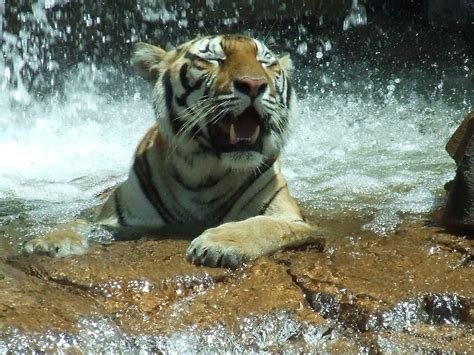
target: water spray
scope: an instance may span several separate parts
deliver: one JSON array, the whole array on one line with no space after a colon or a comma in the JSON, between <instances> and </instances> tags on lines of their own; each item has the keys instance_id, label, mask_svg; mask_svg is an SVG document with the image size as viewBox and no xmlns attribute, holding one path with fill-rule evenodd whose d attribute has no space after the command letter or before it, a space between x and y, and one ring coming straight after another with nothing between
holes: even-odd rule
<instances>
[{"instance_id":1,"label":"water spray","mask_svg":"<svg viewBox=\"0 0 474 355\"><path fill-rule=\"evenodd\" d=\"M0 42L4 41L3 40L3 18L5 11L5 2L4 0L0 0Z\"/></svg>"},{"instance_id":2,"label":"water spray","mask_svg":"<svg viewBox=\"0 0 474 355\"><path fill-rule=\"evenodd\" d=\"M348 14L345 18L343 24L343 30L345 31L352 27L362 26L367 24L367 17L366 10L364 5L360 5L358 4L358 0L353 0L352 2L352 6Z\"/></svg>"}]
</instances>

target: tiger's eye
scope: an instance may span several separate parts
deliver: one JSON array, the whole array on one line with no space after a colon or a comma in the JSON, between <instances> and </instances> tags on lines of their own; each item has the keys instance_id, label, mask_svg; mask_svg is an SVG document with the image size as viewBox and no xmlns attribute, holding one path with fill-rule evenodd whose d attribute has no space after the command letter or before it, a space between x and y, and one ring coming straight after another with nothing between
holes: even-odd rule
<instances>
[{"instance_id":1,"label":"tiger's eye","mask_svg":"<svg viewBox=\"0 0 474 355\"><path fill-rule=\"evenodd\" d=\"M224 61L224 59L220 58L208 58L210 59L206 59L204 60L212 64L217 64L219 65L223 63Z\"/></svg>"},{"instance_id":2,"label":"tiger's eye","mask_svg":"<svg viewBox=\"0 0 474 355\"><path fill-rule=\"evenodd\" d=\"M277 61L270 62L264 61L260 61L261 64L266 68L272 68L272 69L276 67L278 63Z\"/></svg>"}]
</instances>

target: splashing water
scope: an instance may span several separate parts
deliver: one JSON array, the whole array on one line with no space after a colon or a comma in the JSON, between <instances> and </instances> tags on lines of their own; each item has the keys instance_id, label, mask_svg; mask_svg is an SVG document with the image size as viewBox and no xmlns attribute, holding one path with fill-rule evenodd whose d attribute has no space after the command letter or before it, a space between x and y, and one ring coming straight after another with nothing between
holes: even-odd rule
<instances>
[{"instance_id":1,"label":"splashing water","mask_svg":"<svg viewBox=\"0 0 474 355\"><path fill-rule=\"evenodd\" d=\"M300 114L291 140L284 155L284 172L289 181L291 191L309 214L324 215L352 211L367 217L366 227L382 235L394 229L404 215L430 212L442 193L442 185L452 177L454 165L444 150L444 144L459 122L472 105L473 89L467 78L467 62L464 67L449 64L442 69L434 68L392 69L384 72L363 61L345 65L338 54L329 56L333 46L329 40L313 40L307 29L301 24L298 29L306 39L296 38L296 52L305 57L313 55L307 47L313 43L323 43L317 49L314 61L307 61L296 70L294 79L300 98ZM8 236L10 244L17 245L49 224L70 219L85 207L97 204L95 194L125 178L137 142L154 120L148 88L127 70L84 62L66 70L48 53L46 44L64 36L44 14L47 8L60 3L39 1L32 6L32 15L23 17L25 22L30 22L44 35L37 40L47 49L30 43L32 34L23 29L16 36L5 31L2 49L10 63L0 60L0 149L5 153L0 156L0 222L5 227L15 221L27 221L32 228L22 229L20 235ZM24 76L32 72L34 81L48 84L53 89L51 94L41 96L32 94L25 83ZM62 84L49 74L61 71ZM172 21L171 16L162 16L161 20ZM354 9L361 7L355 2Z\"/></svg>"},{"instance_id":2,"label":"splashing water","mask_svg":"<svg viewBox=\"0 0 474 355\"><path fill-rule=\"evenodd\" d=\"M403 99L403 94L392 92L396 88L388 88L381 94L386 97L378 103L373 91L367 99L354 92L348 95L331 92L316 93L301 100L301 119L287 150L285 172L295 196L310 210L324 210L339 213L344 210L356 211L372 216L372 220L365 227L383 235L395 228L403 213L427 213L435 206L437 198L442 194L442 187L453 175L454 165L444 150L445 143L455 123L463 112L443 102L434 103L415 92L408 93L409 99Z\"/></svg>"},{"instance_id":3,"label":"splashing water","mask_svg":"<svg viewBox=\"0 0 474 355\"><path fill-rule=\"evenodd\" d=\"M8 329L0 340L0 351L24 352L34 348L40 351L66 352L78 348L87 353L104 352L137 353L144 354L161 353L172 354L223 353L266 352L278 345L279 349L285 353L293 353L302 349L301 343L294 344L293 339L300 337L304 339L304 350L311 351L325 349L337 340L338 335L324 336L327 327L302 326L290 313L280 311L263 317L249 317L240 319L241 324L236 334L220 325L213 326L201 331L194 329L158 336L130 336L122 331L118 326L108 319L96 320L84 319L79 322L77 335L49 331L45 334L23 334L13 329Z\"/></svg>"},{"instance_id":4,"label":"splashing water","mask_svg":"<svg viewBox=\"0 0 474 355\"><path fill-rule=\"evenodd\" d=\"M352 6L348 14L345 18L343 22L343 29L344 31L349 29L352 27L360 26L368 24L367 23L367 16L365 7L363 5L359 5L357 0L353 0L352 2Z\"/></svg>"}]
</instances>

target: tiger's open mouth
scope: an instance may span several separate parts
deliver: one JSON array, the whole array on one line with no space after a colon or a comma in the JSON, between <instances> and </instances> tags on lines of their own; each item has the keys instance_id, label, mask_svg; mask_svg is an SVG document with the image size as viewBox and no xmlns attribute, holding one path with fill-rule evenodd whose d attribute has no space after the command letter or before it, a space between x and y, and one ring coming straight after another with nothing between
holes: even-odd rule
<instances>
[{"instance_id":1,"label":"tiger's open mouth","mask_svg":"<svg viewBox=\"0 0 474 355\"><path fill-rule=\"evenodd\" d=\"M208 128L212 143L218 152L255 151L262 151L263 126L261 117L254 107L248 107L244 112L237 116L229 115L231 114L225 116L215 124L209 126Z\"/></svg>"}]
</instances>

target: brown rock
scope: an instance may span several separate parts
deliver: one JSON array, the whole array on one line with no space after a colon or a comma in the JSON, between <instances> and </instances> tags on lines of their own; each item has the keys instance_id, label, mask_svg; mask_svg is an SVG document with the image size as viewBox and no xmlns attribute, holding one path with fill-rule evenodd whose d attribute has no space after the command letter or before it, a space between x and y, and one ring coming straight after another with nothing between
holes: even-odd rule
<instances>
[{"instance_id":1,"label":"brown rock","mask_svg":"<svg viewBox=\"0 0 474 355\"><path fill-rule=\"evenodd\" d=\"M153 284L157 284L180 275L208 276L219 280L227 274L227 270L217 268L195 267L185 260L184 253L189 242L180 240L143 240L141 241L115 242L109 245L93 245L87 255L62 258L51 258L47 256L16 257L8 259L10 263L30 274L59 283L76 285L78 287L89 290L95 290L115 280L145 280Z\"/></svg>"},{"instance_id":2,"label":"brown rock","mask_svg":"<svg viewBox=\"0 0 474 355\"><path fill-rule=\"evenodd\" d=\"M472 328L474 297L474 241L453 236L439 228L408 224L403 226L393 235L383 238L367 233L361 238L332 238L327 241L327 247L324 253L314 254L310 259L305 253L297 252L280 254L275 258L288 265L294 280L304 290L314 310L327 319L335 320L348 329L353 329L371 337L371 345L378 349L386 340L387 333L391 338L394 351L421 349L444 349L455 352L460 349L459 344L466 344L466 349L474 350L472 340L474 333ZM420 329L429 326L432 341L418 344ZM451 330L450 341L439 341L435 334L441 335L447 325L457 325Z\"/></svg>"},{"instance_id":3,"label":"brown rock","mask_svg":"<svg viewBox=\"0 0 474 355\"><path fill-rule=\"evenodd\" d=\"M42 331L46 330L69 331L73 329L79 317L84 316L92 317L100 315L105 312L89 294L78 289L59 285L53 282L45 282L33 276L28 275L0 261L0 330L10 327L28 331Z\"/></svg>"},{"instance_id":4,"label":"brown rock","mask_svg":"<svg viewBox=\"0 0 474 355\"><path fill-rule=\"evenodd\" d=\"M471 139L474 134L474 111L471 111L465 118L461 124L454 133L449 140L446 146L446 149L449 154L456 162L458 164L465 153Z\"/></svg>"},{"instance_id":5,"label":"brown rock","mask_svg":"<svg viewBox=\"0 0 474 355\"><path fill-rule=\"evenodd\" d=\"M457 166L455 179L444 186L448 191L448 197L443 217L444 222L450 227L463 228L474 228L474 142L473 138L474 130L474 111L467 116L448 142L446 149L456 162Z\"/></svg>"},{"instance_id":6,"label":"brown rock","mask_svg":"<svg viewBox=\"0 0 474 355\"><path fill-rule=\"evenodd\" d=\"M119 242L106 246L94 246L88 255L58 259L39 256L9 258L9 265L0 264L0 285L5 285L0 292L0 351L56 350L105 351L127 352L139 349L158 352L211 352L286 351L290 352L431 351L473 351L474 241L449 234L440 228L411 224L404 225L395 233L386 237L380 237L366 231L354 232L355 223L337 223L337 227L326 226L332 233L323 252L318 247L282 252L268 258L261 258L248 266L235 271L192 266L183 257L188 242L177 240ZM347 238L347 225L352 231Z\"/></svg>"}]
</instances>

